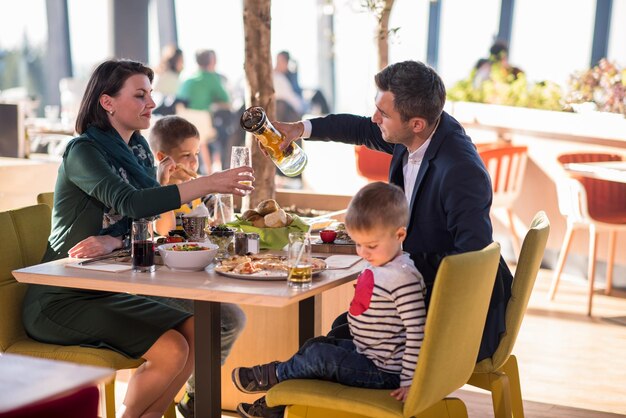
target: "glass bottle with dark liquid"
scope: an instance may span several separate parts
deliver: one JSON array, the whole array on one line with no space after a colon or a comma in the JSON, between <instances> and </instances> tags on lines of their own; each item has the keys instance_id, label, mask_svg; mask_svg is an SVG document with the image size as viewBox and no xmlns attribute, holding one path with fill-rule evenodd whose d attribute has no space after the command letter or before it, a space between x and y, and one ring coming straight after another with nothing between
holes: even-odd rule
<instances>
[{"instance_id":1,"label":"glass bottle with dark liquid","mask_svg":"<svg viewBox=\"0 0 626 418\"><path fill-rule=\"evenodd\" d=\"M279 148L280 143L284 140L284 136L272 125L262 107L251 107L243 112L240 122L243 129L254 134L267 152L274 163L285 176L292 177L296 176L303 171L307 163L307 157L302 148L293 142L284 151Z\"/></svg>"}]
</instances>

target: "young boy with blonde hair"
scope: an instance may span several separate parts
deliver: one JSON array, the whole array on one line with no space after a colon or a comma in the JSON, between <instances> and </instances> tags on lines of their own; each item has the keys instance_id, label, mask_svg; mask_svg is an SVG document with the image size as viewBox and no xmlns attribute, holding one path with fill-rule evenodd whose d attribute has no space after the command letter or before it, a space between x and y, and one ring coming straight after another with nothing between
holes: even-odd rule
<instances>
[{"instance_id":1,"label":"young boy with blonde hair","mask_svg":"<svg viewBox=\"0 0 626 418\"><path fill-rule=\"evenodd\" d=\"M425 300L426 286L409 255L402 251L409 215L407 201L403 191L397 186L377 181L364 187L354 196L349 206L345 221L347 232L356 244L357 252L368 264L358 277L354 296L348 312L348 321L353 340L319 337L307 341L294 356L284 362L274 362L249 368L241 367L233 370L232 379L237 388L244 393L265 392L280 381L306 378L328 380L351 386L381 389L392 389L390 395L399 400L405 401L413 377L423 339L426 316ZM242 417L283 417L284 407L267 407L264 396L251 404L238 404L237 411Z\"/></svg>"}]
</instances>

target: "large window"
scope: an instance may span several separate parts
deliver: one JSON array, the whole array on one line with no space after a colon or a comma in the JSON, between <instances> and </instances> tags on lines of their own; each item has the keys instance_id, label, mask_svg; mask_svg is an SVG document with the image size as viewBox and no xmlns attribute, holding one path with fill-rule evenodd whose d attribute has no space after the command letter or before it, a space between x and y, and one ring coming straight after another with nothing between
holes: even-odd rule
<instances>
[{"instance_id":1,"label":"large window","mask_svg":"<svg viewBox=\"0 0 626 418\"><path fill-rule=\"evenodd\" d=\"M577 0L573 2L566 0L524 0L515 3L512 40L510 62L525 71L529 79L533 81L549 80L565 86L572 71L583 70L589 67L595 15L595 0Z\"/></svg>"},{"instance_id":2,"label":"large window","mask_svg":"<svg viewBox=\"0 0 626 418\"><path fill-rule=\"evenodd\" d=\"M438 71L447 87L468 76L478 59L488 56L490 47L497 36L500 13L500 0L481 0L480 2L460 0L441 0L441 12L439 54L439 60Z\"/></svg>"},{"instance_id":3,"label":"large window","mask_svg":"<svg viewBox=\"0 0 626 418\"><path fill-rule=\"evenodd\" d=\"M68 7L70 38L70 45L74 77L80 79L87 79L97 63L113 56L111 25L111 18L110 1L106 0L68 0Z\"/></svg>"},{"instance_id":4,"label":"large window","mask_svg":"<svg viewBox=\"0 0 626 418\"><path fill-rule=\"evenodd\" d=\"M616 61L622 68L626 67L626 44L623 39L626 39L626 25L623 24L626 22L626 0L613 0L612 15L608 53L608 58L613 61Z\"/></svg>"},{"instance_id":5,"label":"large window","mask_svg":"<svg viewBox=\"0 0 626 418\"><path fill-rule=\"evenodd\" d=\"M217 60L217 71L227 77L230 83L238 84L243 75L244 47L242 8L242 1L209 2L191 1L176 1L176 12L179 46L184 52L185 67L181 76L184 79L194 73L197 69L195 58L196 51L200 49L215 49Z\"/></svg>"},{"instance_id":6,"label":"large window","mask_svg":"<svg viewBox=\"0 0 626 418\"><path fill-rule=\"evenodd\" d=\"M16 101L24 99L29 96L41 99L45 90L45 59L47 36L47 28L45 0L24 0L17 2L12 2L10 6L5 4L5 12L0 14L0 100Z\"/></svg>"}]
</instances>

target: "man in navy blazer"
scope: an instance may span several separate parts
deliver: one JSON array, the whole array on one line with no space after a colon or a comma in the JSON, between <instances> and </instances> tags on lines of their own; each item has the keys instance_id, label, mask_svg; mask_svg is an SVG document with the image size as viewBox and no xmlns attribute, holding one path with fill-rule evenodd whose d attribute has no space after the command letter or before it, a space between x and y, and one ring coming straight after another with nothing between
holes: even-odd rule
<instances>
[{"instance_id":1,"label":"man in navy blazer","mask_svg":"<svg viewBox=\"0 0 626 418\"><path fill-rule=\"evenodd\" d=\"M441 79L433 69L420 62L406 61L388 66L375 76L378 92L376 99L377 110L371 118L345 114L333 115L290 124L276 122L275 126L286 135L283 148L298 137L358 145L392 154L389 181L403 188L410 205L411 214L403 249L408 252L425 279L428 289L427 304L439 264L445 255L480 250L492 242L492 226L489 214L492 201L492 189L489 175L473 144L458 121L444 111L445 87ZM511 295L512 275L501 257L483 335L478 360L491 356L497 347L500 336L505 331L505 308Z\"/></svg>"}]
</instances>

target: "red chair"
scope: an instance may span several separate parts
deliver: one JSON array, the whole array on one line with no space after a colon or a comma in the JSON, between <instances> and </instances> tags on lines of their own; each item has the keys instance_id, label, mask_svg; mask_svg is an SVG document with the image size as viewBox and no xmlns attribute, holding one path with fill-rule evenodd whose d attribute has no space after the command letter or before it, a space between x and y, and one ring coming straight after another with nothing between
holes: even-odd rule
<instances>
[{"instance_id":1,"label":"red chair","mask_svg":"<svg viewBox=\"0 0 626 418\"><path fill-rule=\"evenodd\" d=\"M392 156L389 154L373 150L363 146L355 146L355 152L357 173L361 176L367 178L369 182L379 181L388 182L389 170Z\"/></svg>"},{"instance_id":2,"label":"red chair","mask_svg":"<svg viewBox=\"0 0 626 418\"><path fill-rule=\"evenodd\" d=\"M576 229L588 228L590 239L589 245L588 290L587 315L591 315L594 287L598 232L603 231L609 231L609 242L607 262L607 272L605 294L610 294L612 287L612 280L616 237L618 229L626 231L626 184L579 176L573 176L558 182L557 187L559 208L561 213L567 217L567 231L561 249L549 293L550 300L554 299L573 236ZM574 154L565 154L558 157L558 161L562 164L613 161L622 161L622 156L616 154L600 153L578 153Z\"/></svg>"},{"instance_id":3,"label":"red chair","mask_svg":"<svg viewBox=\"0 0 626 418\"><path fill-rule=\"evenodd\" d=\"M507 216L508 224L512 237L512 241L515 253L519 255L520 245L520 239L515 227L514 219L513 206L515 201L519 196L525 172L527 160L527 146L514 146L508 145L483 146L477 148L480 156L484 163L491 177L493 192L493 197L492 210L505 209Z\"/></svg>"},{"instance_id":4,"label":"red chair","mask_svg":"<svg viewBox=\"0 0 626 418\"><path fill-rule=\"evenodd\" d=\"M98 418L99 390L94 386L90 386L70 393L63 396L39 402L14 411L4 413L0 413L0 418L40 418L44 417L49 418Z\"/></svg>"}]
</instances>

